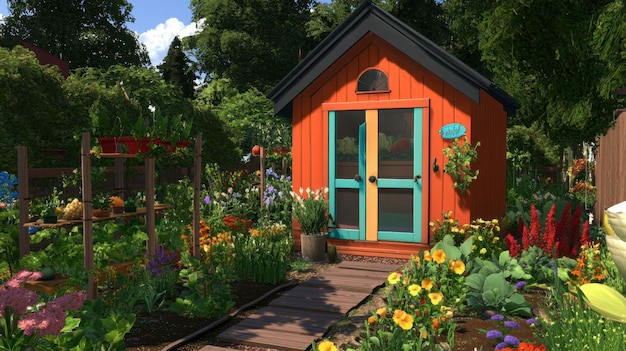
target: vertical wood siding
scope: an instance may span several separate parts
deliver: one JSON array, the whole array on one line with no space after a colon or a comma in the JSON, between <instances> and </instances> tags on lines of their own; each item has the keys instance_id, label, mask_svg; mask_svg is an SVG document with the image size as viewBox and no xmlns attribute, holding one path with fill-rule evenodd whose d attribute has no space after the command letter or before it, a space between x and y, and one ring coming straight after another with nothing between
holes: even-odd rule
<instances>
[{"instance_id":1,"label":"vertical wood siding","mask_svg":"<svg viewBox=\"0 0 626 351\"><path fill-rule=\"evenodd\" d=\"M361 39L299 95L293 102L293 185L295 189L302 187L316 188L328 185L328 122L322 110L322 103L335 103L365 101L376 101L425 98L429 100L429 114L424 116L425 144L429 146L424 150L424 173L428 172L429 181L424 206L428 214L423 223L442 218L443 212L452 210L461 224L479 216L490 218L504 211L505 175L505 143L506 115L501 104L487 94L481 92L481 107L426 69L373 34L368 34ZM450 123L461 123L466 126L468 139L473 143L480 141L478 167L481 173L472 188L473 195L471 202L464 201L452 187L453 180L443 172L445 160L442 149L451 145L451 141L443 140L438 132L442 126ZM356 93L358 75L368 68L377 68L386 73L389 79L389 93ZM432 165L435 157L440 170L433 174Z\"/></svg>"},{"instance_id":2,"label":"vertical wood siding","mask_svg":"<svg viewBox=\"0 0 626 351\"><path fill-rule=\"evenodd\" d=\"M595 172L595 178L597 189L597 202L594 209L594 216L600 223L605 209L626 200L626 178L623 173L626 168L626 135L626 112L621 112L617 120L614 128L609 129L605 135L599 138Z\"/></svg>"}]
</instances>

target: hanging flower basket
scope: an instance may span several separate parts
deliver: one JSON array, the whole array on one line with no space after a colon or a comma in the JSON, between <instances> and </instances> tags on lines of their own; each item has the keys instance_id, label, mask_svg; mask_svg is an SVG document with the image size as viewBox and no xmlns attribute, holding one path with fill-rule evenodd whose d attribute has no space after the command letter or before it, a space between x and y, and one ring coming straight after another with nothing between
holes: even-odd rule
<instances>
[{"instance_id":1,"label":"hanging flower basket","mask_svg":"<svg viewBox=\"0 0 626 351\"><path fill-rule=\"evenodd\" d=\"M122 137L98 137L97 139L100 144L102 149L102 153L114 153L118 152L118 145L123 145L123 152L128 154L147 153L150 149L150 145L151 139L147 138L137 138L130 136L124 136Z\"/></svg>"}]
</instances>

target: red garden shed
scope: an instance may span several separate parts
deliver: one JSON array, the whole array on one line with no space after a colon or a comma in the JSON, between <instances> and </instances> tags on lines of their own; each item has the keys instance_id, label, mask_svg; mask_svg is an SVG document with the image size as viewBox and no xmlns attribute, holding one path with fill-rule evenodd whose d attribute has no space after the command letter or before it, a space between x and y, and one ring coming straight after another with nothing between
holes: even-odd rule
<instances>
[{"instance_id":1,"label":"red garden shed","mask_svg":"<svg viewBox=\"0 0 626 351\"><path fill-rule=\"evenodd\" d=\"M338 253L394 257L406 257L429 244L428 222L441 218L444 211L452 211L461 224L476 218L500 218L505 212L506 174L506 137L507 115L513 115L518 107L516 101L488 80L441 48L370 1L364 1L349 18L327 37L270 92L276 114L291 118L293 126L293 152L292 176L294 189L328 187L330 210L336 226L329 235L329 242L337 247ZM462 194L453 188L453 179L442 171L446 162L442 149L451 145L453 140L442 134L442 130L456 129L452 134L465 135L472 144L481 143L473 168L481 170L478 177L471 185L470 193ZM295 226L294 237L299 242L299 233Z\"/></svg>"}]
</instances>

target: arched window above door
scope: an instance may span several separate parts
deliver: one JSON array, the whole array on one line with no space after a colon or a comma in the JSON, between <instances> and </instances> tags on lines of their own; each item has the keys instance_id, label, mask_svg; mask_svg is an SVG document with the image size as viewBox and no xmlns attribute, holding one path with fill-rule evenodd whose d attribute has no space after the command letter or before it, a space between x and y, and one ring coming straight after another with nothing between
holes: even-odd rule
<instances>
[{"instance_id":1,"label":"arched window above door","mask_svg":"<svg viewBox=\"0 0 626 351\"><path fill-rule=\"evenodd\" d=\"M376 69L368 69L362 73L358 80L357 89L357 93L387 92L389 92L388 82L388 78L386 74L380 70Z\"/></svg>"}]
</instances>

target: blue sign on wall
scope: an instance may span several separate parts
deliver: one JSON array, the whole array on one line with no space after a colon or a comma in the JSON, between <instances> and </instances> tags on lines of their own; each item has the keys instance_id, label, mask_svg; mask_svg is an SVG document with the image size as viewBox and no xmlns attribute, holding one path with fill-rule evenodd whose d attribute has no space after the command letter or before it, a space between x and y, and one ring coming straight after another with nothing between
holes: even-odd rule
<instances>
[{"instance_id":1,"label":"blue sign on wall","mask_svg":"<svg viewBox=\"0 0 626 351\"><path fill-rule=\"evenodd\" d=\"M443 139L454 139L462 136L465 135L466 131L466 127L463 125L459 123L451 123L453 124L448 124L443 126L439 131L439 136L440 134Z\"/></svg>"}]
</instances>

